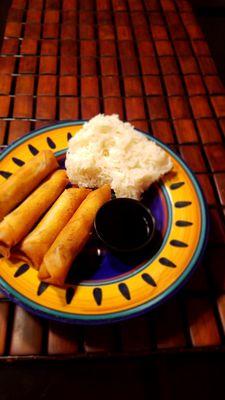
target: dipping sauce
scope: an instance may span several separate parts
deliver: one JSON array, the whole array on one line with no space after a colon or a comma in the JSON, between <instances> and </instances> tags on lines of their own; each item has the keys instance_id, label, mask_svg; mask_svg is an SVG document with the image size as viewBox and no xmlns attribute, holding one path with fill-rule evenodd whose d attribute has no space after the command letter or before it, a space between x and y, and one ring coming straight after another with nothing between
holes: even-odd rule
<instances>
[{"instance_id":1,"label":"dipping sauce","mask_svg":"<svg viewBox=\"0 0 225 400\"><path fill-rule=\"evenodd\" d=\"M155 229L155 221L149 209L143 204L137 200L125 198L116 198L104 204L98 212L95 221L95 228L97 235L104 244L112 250L118 252L123 252L138 251L145 247L152 240Z\"/></svg>"}]
</instances>

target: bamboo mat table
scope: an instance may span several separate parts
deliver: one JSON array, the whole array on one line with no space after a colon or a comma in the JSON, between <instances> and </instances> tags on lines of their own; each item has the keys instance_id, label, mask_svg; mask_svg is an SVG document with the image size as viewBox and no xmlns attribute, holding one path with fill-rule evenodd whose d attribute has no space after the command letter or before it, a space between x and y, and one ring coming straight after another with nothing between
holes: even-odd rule
<instances>
[{"instance_id":1,"label":"bamboo mat table","mask_svg":"<svg viewBox=\"0 0 225 400\"><path fill-rule=\"evenodd\" d=\"M203 34L187 0L13 0L7 17L0 57L0 143L6 145L30 131L60 120L88 119L100 112L119 114L122 119L130 121L136 127L148 132L166 143L179 153L196 174L205 194L209 207L211 219L211 235L204 260L186 287L175 297L154 311L141 317L111 326L89 327L66 326L36 318L0 295L0 351L1 359L11 360L21 356L47 357L85 357L89 354L99 355L142 355L165 351L191 351L204 348L224 349L225 337L225 214L225 150L224 146L225 124L225 89L218 76L216 68Z\"/></svg>"}]
</instances>

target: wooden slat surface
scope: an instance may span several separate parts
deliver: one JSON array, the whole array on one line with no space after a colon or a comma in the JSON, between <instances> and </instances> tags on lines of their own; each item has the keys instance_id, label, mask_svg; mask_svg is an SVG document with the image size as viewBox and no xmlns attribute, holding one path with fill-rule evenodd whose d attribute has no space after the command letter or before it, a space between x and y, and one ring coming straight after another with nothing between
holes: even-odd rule
<instances>
[{"instance_id":1,"label":"wooden slat surface","mask_svg":"<svg viewBox=\"0 0 225 400\"><path fill-rule=\"evenodd\" d=\"M225 89L219 77L211 53L189 3L185 0L100 0L94 1L82 0L13 0L7 17L0 55L0 143L6 145L33 129L37 129L60 120L90 118L99 112L116 113L123 119L131 121L134 126L148 132L171 146L185 160L195 173L205 195L211 220L211 232L206 256L180 296L176 297L150 314L112 326L78 328L40 320L30 315L19 307L5 301L4 296L0 294L0 354L8 355L53 354L145 353L154 350L220 345L224 344L225 308L225 269L224 265L225 219Z\"/></svg>"},{"instance_id":2,"label":"wooden slat surface","mask_svg":"<svg viewBox=\"0 0 225 400\"><path fill-rule=\"evenodd\" d=\"M148 352L151 348L151 344L150 329L151 331L150 322L148 316L141 317L129 320L122 323L120 328L121 332L121 342L122 350L127 353Z\"/></svg>"},{"instance_id":3,"label":"wooden slat surface","mask_svg":"<svg viewBox=\"0 0 225 400\"><path fill-rule=\"evenodd\" d=\"M48 347L48 353L51 354L74 354L78 353L79 347L78 341L79 329L75 327L71 326L65 327L65 325L52 322L49 324Z\"/></svg>"},{"instance_id":4,"label":"wooden slat surface","mask_svg":"<svg viewBox=\"0 0 225 400\"><path fill-rule=\"evenodd\" d=\"M95 326L91 327L86 327L84 333L84 349L86 353L111 353L115 348L115 339L116 341L114 330L109 326Z\"/></svg>"},{"instance_id":5,"label":"wooden slat surface","mask_svg":"<svg viewBox=\"0 0 225 400\"><path fill-rule=\"evenodd\" d=\"M9 311L9 303L7 302L1 302L0 305L0 355L2 355L5 353L6 347L6 342L7 330Z\"/></svg>"},{"instance_id":6,"label":"wooden slat surface","mask_svg":"<svg viewBox=\"0 0 225 400\"><path fill-rule=\"evenodd\" d=\"M158 348L171 348L182 347L186 345L186 341L182 319L182 313L181 309L176 301L169 301L168 304L161 306L158 311L159 312L155 311L156 325L156 330L157 344Z\"/></svg>"},{"instance_id":7,"label":"wooden slat surface","mask_svg":"<svg viewBox=\"0 0 225 400\"><path fill-rule=\"evenodd\" d=\"M35 317L25 311L16 305L15 309L11 340L9 354L12 355L24 355L39 354L41 350L42 346L42 330L41 321Z\"/></svg>"},{"instance_id":8,"label":"wooden slat surface","mask_svg":"<svg viewBox=\"0 0 225 400\"><path fill-rule=\"evenodd\" d=\"M221 341L215 317L213 313L213 308L208 298L197 298L193 297L187 301L188 315L189 326L192 342L194 346L199 346L220 345Z\"/></svg>"}]
</instances>

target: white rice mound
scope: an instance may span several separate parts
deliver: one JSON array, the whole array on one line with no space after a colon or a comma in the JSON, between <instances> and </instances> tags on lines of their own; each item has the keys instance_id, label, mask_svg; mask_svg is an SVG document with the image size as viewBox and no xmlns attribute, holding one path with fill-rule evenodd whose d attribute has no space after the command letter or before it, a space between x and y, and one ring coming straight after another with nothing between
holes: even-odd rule
<instances>
[{"instance_id":1,"label":"white rice mound","mask_svg":"<svg viewBox=\"0 0 225 400\"><path fill-rule=\"evenodd\" d=\"M136 199L140 199L141 195L152 183L156 181L173 167L172 161L165 151L146 137L134 129L130 123L121 121L117 115L109 115L99 114L84 124L82 128L74 137L70 139L68 150L66 157L66 170L71 183L83 187L93 188L98 187L106 183L110 184L115 193L116 197L127 197Z\"/></svg>"}]
</instances>

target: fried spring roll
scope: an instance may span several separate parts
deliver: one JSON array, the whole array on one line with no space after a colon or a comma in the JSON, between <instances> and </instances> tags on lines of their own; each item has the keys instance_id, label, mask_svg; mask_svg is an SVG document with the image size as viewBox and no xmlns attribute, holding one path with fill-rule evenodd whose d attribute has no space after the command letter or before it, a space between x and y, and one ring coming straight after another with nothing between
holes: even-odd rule
<instances>
[{"instance_id":1,"label":"fried spring roll","mask_svg":"<svg viewBox=\"0 0 225 400\"><path fill-rule=\"evenodd\" d=\"M58 285L63 285L73 261L83 248L87 241L91 232L96 214L100 207L111 198L111 190L109 185L105 185L100 188L90 193L83 202L64 228L59 234L46 254L41 265L39 272L39 278L46 282Z\"/></svg>"},{"instance_id":2,"label":"fried spring roll","mask_svg":"<svg viewBox=\"0 0 225 400\"><path fill-rule=\"evenodd\" d=\"M73 215L90 191L90 190L82 188L71 188L65 190L60 196L47 213L35 228L18 246L12 253L12 257L18 259L31 263L37 269L39 269L44 256L54 241L57 236Z\"/></svg>"},{"instance_id":3,"label":"fried spring roll","mask_svg":"<svg viewBox=\"0 0 225 400\"><path fill-rule=\"evenodd\" d=\"M26 163L14 174L9 177L4 183L0 185L0 221L5 216L12 210L32 192L39 184L45 177L58 168L58 164L56 159L52 151L48 150L41 152Z\"/></svg>"},{"instance_id":4,"label":"fried spring roll","mask_svg":"<svg viewBox=\"0 0 225 400\"><path fill-rule=\"evenodd\" d=\"M64 170L59 170L55 172L43 183L21 204L13 211L6 216L0 224L0 254L8 258L10 255L10 249L23 239L30 231L35 224L61 193L64 189L68 182L68 179Z\"/></svg>"}]
</instances>

